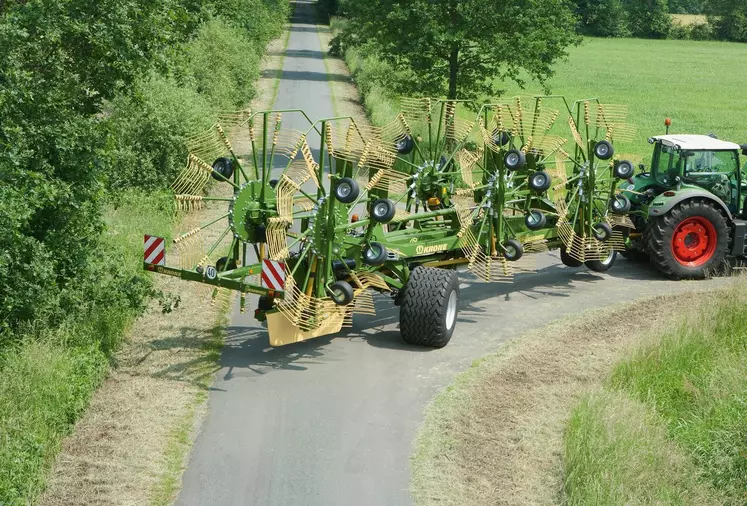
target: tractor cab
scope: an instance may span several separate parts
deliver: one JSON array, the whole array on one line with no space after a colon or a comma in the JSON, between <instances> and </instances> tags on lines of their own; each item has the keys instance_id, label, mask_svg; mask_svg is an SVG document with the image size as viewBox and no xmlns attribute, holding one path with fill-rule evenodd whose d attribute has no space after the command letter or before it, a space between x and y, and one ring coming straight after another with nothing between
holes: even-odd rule
<instances>
[{"instance_id":1,"label":"tractor cab","mask_svg":"<svg viewBox=\"0 0 747 506\"><path fill-rule=\"evenodd\" d=\"M655 184L666 189L678 191L684 189L703 189L719 199L732 214L740 214L740 204L747 192L746 179L740 168L739 152L742 148L734 143L720 140L709 135L665 135L652 138L648 141L654 145L654 149L650 177Z\"/></svg>"}]
</instances>

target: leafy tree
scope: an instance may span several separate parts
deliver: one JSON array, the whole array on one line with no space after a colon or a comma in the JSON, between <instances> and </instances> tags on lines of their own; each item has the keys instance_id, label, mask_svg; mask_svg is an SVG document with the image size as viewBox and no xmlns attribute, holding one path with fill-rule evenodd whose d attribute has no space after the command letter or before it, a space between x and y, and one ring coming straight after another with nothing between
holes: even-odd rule
<instances>
[{"instance_id":1,"label":"leafy tree","mask_svg":"<svg viewBox=\"0 0 747 506\"><path fill-rule=\"evenodd\" d=\"M400 92L445 95L451 98L474 99L481 95L497 95L499 82L510 79L523 84L522 74L544 82L552 73L552 65L567 54L566 48L577 41L576 20L571 4L566 0L506 0L498 4L491 0L416 0L405 2L390 0L341 0L341 9L349 21L339 39L343 45L368 45L396 69L406 71L412 78L398 85Z\"/></svg>"},{"instance_id":2,"label":"leafy tree","mask_svg":"<svg viewBox=\"0 0 747 506\"><path fill-rule=\"evenodd\" d=\"M737 42L747 42L747 0L711 0L708 4L707 11L709 23L713 25L715 35L718 39Z\"/></svg>"},{"instance_id":3,"label":"leafy tree","mask_svg":"<svg viewBox=\"0 0 747 506\"><path fill-rule=\"evenodd\" d=\"M672 26L672 20L669 14L667 0L626 0L626 8L628 12L629 26L633 36L643 38L662 39L667 38Z\"/></svg>"},{"instance_id":4,"label":"leafy tree","mask_svg":"<svg viewBox=\"0 0 747 506\"><path fill-rule=\"evenodd\" d=\"M577 4L577 12L580 18L580 30L584 33L590 35L604 37L623 37L629 35L627 13L623 5L622 0L579 0Z\"/></svg>"},{"instance_id":5,"label":"leafy tree","mask_svg":"<svg viewBox=\"0 0 747 506\"><path fill-rule=\"evenodd\" d=\"M708 3L708 0L669 0L669 12L675 14L702 14Z\"/></svg>"}]
</instances>

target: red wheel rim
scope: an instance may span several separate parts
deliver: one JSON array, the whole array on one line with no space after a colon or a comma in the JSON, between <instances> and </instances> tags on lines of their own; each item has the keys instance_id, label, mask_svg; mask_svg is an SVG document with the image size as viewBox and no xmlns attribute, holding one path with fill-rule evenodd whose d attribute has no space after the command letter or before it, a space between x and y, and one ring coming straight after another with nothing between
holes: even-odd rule
<instances>
[{"instance_id":1,"label":"red wheel rim","mask_svg":"<svg viewBox=\"0 0 747 506\"><path fill-rule=\"evenodd\" d=\"M708 219L701 217L692 217L682 221L674 232L672 239L672 251L675 259L682 265L688 267L696 267L701 266L709 261L713 256L716 250L717 240L717 235L715 227Z\"/></svg>"}]
</instances>

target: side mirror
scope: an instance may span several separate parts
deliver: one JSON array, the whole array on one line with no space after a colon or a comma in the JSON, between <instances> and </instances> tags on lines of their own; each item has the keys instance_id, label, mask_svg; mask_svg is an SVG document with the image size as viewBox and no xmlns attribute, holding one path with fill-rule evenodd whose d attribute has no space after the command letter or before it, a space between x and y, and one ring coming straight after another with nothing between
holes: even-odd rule
<instances>
[{"instance_id":1,"label":"side mirror","mask_svg":"<svg viewBox=\"0 0 747 506\"><path fill-rule=\"evenodd\" d=\"M747 144L743 144L739 147L742 149L742 155L747 156Z\"/></svg>"},{"instance_id":2,"label":"side mirror","mask_svg":"<svg viewBox=\"0 0 747 506\"><path fill-rule=\"evenodd\" d=\"M695 156L695 152L691 151L683 151L682 154L682 156L687 158Z\"/></svg>"}]
</instances>

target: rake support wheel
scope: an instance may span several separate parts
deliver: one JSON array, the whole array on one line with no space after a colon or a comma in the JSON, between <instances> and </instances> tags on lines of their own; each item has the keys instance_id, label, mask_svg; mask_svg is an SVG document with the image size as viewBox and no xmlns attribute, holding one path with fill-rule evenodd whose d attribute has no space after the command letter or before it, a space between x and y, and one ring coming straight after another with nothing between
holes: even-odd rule
<instances>
[{"instance_id":1,"label":"rake support wheel","mask_svg":"<svg viewBox=\"0 0 747 506\"><path fill-rule=\"evenodd\" d=\"M408 343L416 345L442 348L447 345L453 334L457 319L459 296L459 286L458 277L456 271L424 267L418 267L412 272L406 287L400 311L400 328L403 339Z\"/></svg>"}]
</instances>

